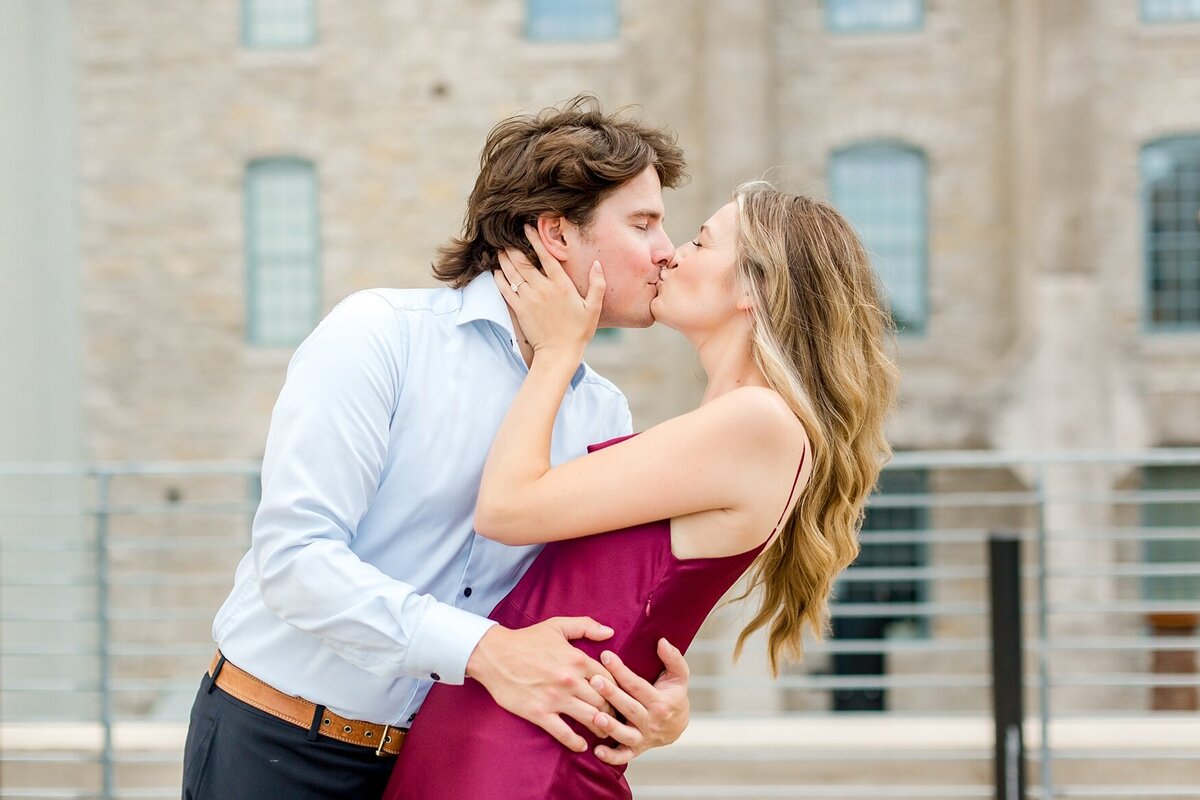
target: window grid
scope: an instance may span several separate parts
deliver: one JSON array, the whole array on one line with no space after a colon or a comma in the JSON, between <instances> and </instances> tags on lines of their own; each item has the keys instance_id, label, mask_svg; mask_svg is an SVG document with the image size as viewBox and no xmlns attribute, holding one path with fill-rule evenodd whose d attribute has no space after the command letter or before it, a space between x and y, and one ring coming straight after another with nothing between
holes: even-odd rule
<instances>
[{"instance_id":1,"label":"window grid","mask_svg":"<svg viewBox=\"0 0 1200 800\"><path fill-rule=\"evenodd\" d=\"M526 35L529 40L542 42L565 41L600 41L616 39L619 34L619 23L617 0L528 0L527 9Z\"/></svg>"},{"instance_id":2,"label":"window grid","mask_svg":"<svg viewBox=\"0 0 1200 800\"><path fill-rule=\"evenodd\" d=\"M250 343L265 346L293 346L301 341L316 324L320 306L319 230L316 175L312 163L296 159L270 159L254 162L248 167L246 182L247 338Z\"/></svg>"},{"instance_id":3,"label":"window grid","mask_svg":"<svg viewBox=\"0 0 1200 800\"><path fill-rule=\"evenodd\" d=\"M927 258L927 223L926 162L922 152L904 146L885 144L873 144L853 147L833 154L830 169L831 201L856 227L870 256L897 327L901 333L921 334L925 331L927 320L926 286Z\"/></svg>"},{"instance_id":4,"label":"window grid","mask_svg":"<svg viewBox=\"0 0 1200 800\"><path fill-rule=\"evenodd\" d=\"M1200 0L1141 0L1140 7L1143 22L1164 23L1200 20Z\"/></svg>"},{"instance_id":5,"label":"window grid","mask_svg":"<svg viewBox=\"0 0 1200 800\"><path fill-rule=\"evenodd\" d=\"M1148 325L1155 330L1200 330L1200 136L1167 139L1152 143L1143 148L1141 161L1144 238Z\"/></svg>"},{"instance_id":6,"label":"window grid","mask_svg":"<svg viewBox=\"0 0 1200 800\"><path fill-rule=\"evenodd\" d=\"M898 581L875 581L847 583L840 587L837 594L839 602L864 603L884 602L889 603L920 603L925 595L923 582L911 580ZM888 543L864 542L861 547L860 553L850 570L860 567L912 567L925 566L927 559L925 546L920 542ZM928 508L915 500L913 506L892 506L867 509L862 526L862 532L894 532L917 533L928 528ZM923 469L889 469L880 474L878 494L922 495L928 493L928 471Z\"/></svg>"},{"instance_id":7,"label":"window grid","mask_svg":"<svg viewBox=\"0 0 1200 800\"><path fill-rule=\"evenodd\" d=\"M242 39L245 47L260 49L282 49L311 47L316 42L316 17L315 0L242 0Z\"/></svg>"},{"instance_id":8,"label":"window grid","mask_svg":"<svg viewBox=\"0 0 1200 800\"><path fill-rule=\"evenodd\" d=\"M927 597L927 582L920 580L872 580L868 581L839 581L834 593L838 603L878 604L882 613L878 616L838 616L835 605L832 625L834 638L842 640L882 640L898 636L928 636L928 618L924 616L899 617L888 611L888 605L922 603ZM858 557L847 573L863 568L904 568L925 567L928 562L927 546L919 541L889 543L868 541L863 543ZM867 507L862 532L889 532L917 536L929 527L928 505L915 498L911 506ZM834 674L842 676L887 674L887 655L883 652L836 653L831 657ZM878 489L879 494L923 495L928 493L928 469L888 469L881 474ZM881 711L887 708L887 690L875 688L833 690L834 711Z\"/></svg>"},{"instance_id":9,"label":"window grid","mask_svg":"<svg viewBox=\"0 0 1200 800\"><path fill-rule=\"evenodd\" d=\"M1148 503L1142 506L1142 520L1145 528L1194 528L1198 538L1188 539L1147 539L1143 545L1143 558L1148 563L1200 563L1200 500ZM1143 473L1143 488L1149 492L1172 491L1200 491L1200 467L1172 465L1145 467ZM1146 576L1143 580L1143 596L1149 600L1173 601L1182 600L1200 600L1200 575L1173 575L1169 576Z\"/></svg>"},{"instance_id":10,"label":"window grid","mask_svg":"<svg viewBox=\"0 0 1200 800\"><path fill-rule=\"evenodd\" d=\"M923 24L923 0L825 0L826 22L827 29L836 33L864 33L897 32L919 30Z\"/></svg>"}]
</instances>

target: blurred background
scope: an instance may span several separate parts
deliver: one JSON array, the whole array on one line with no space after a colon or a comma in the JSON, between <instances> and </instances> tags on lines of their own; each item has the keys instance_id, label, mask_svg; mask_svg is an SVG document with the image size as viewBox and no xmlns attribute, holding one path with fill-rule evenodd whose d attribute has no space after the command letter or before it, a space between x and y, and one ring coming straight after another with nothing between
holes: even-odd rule
<instances>
[{"instance_id":1,"label":"blurred background","mask_svg":"<svg viewBox=\"0 0 1200 800\"><path fill-rule=\"evenodd\" d=\"M811 646L803 664L772 680L761 640L734 666L728 657L745 611L720 609L691 650L694 722L680 744L644 756L629 772L638 798L996 797L988 537L1001 532L1021 543L1024 732L1029 797L1200 797L1200 448L1200 0L4 0L0 0L0 761L0 798L176 797L187 707L213 649L208 627L247 545L268 418L292 350L339 299L361 288L435 285L428 269L436 247L458 231L486 132L504 116L541 109L583 91L675 131L690 163L691 183L666 195L668 233L681 244L742 180L761 178L833 201L855 223L871 252L897 324L903 395L889 433L898 453L865 520L862 556L839 584L832 639ZM682 338L664 329L605 332L590 346L590 364L625 388L639 429L695 406L703 375Z\"/></svg>"}]
</instances>

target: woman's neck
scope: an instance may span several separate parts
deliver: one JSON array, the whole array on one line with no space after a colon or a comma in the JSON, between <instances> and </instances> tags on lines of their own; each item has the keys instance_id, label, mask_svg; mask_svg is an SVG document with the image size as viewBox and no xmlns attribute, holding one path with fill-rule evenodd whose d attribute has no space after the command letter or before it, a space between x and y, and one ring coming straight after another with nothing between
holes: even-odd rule
<instances>
[{"instance_id":1,"label":"woman's neck","mask_svg":"<svg viewBox=\"0 0 1200 800\"><path fill-rule=\"evenodd\" d=\"M702 342L697 343L697 352L702 366L707 376L707 386L700 405L709 402L732 390L746 386L769 387L766 377L755 362L752 352L750 326L739 319L733 324L713 332Z\"/></svg>"}]
</instances>

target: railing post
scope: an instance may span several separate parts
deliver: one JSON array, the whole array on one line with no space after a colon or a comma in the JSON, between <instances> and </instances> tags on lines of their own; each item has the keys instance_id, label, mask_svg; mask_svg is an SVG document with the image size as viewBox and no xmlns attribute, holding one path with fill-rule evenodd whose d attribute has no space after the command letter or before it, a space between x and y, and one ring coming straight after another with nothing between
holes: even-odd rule
<instances>
[{"instance_id":1,"label":"railing post","mask_svg":"<svg viewBox=\"0 0 1200 800\"><path fill-rule=\"evenodd\" d=\"M996 800L1025 800L1025 765L1023 735L1024 710L1020 565L1020 541L1014 534L993 533L989 538L989 571L991 602L991 627L993 702L995 729L995 774Z\"/></svg>"},{"instance_id":2,"label":"railing post","mask_svg":"<svg viewBox=\"0 0 1200 800\"><path fill-rule=\"evenodd\" d=\"M101 761L103 786L102 793L103 800L111 800L115 795L112 728L113 718L113 708L111 688L109 563L108 539L111 473L100 471L97 476L96 552L97 610L100 707L100 720L102 731L102 746Z\"/></svg>"},{"instance_id":3,"label":"railing post","mask_svg":"<svg viewBox=\"0 0 1200 800\"><path fill-rule=\"evenodd\" d=\"M1050 671L1049 592L1048 588L1049 552L1047 537L1047 495L1045 466L1039 465L1036 472L1036 482L1037 506L1036 510L1037 532L1037 623L1038 705L1040 729L1039 774L1042 800L1053 800L1053 761L1049 735L1051 682Z\"/></svg>"}]
</instances>

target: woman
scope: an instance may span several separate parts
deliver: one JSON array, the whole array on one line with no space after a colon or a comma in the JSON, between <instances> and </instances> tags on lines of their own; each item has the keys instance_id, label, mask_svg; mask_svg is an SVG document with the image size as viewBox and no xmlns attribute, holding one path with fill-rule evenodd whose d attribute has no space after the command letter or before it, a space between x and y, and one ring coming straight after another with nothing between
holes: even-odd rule
<instances>
[{"instance_id":1,"label":"woman","mask_svg":"<svg viewBox=\"0 0 1200 800\"><path fill-rule=\"evenodd\" d=\"M516 628L556 615L588 615L606 621L617 633L606 643L578 642L592 657L610 649L645 680L653 680L660 666L655 646L663 636L686 648L712 607L754 562L752 585L762 589L761 607L736 642L735 656L750 633L767 626L771 665L800 656L804 628L820 637L827 624L827 601L833 580L855 557L863 504L890 452L882 426L894 393L896 372L885 351L889 326L865 252L849 224L828 205L750 183L709 219L663 271L651 309L656 320L681 332L696 348L709 382L699 408L634 436L594 445L589 455L550 469L550 440L557 409L596 327L605 280L597 263L586 299L532 236L545 273L503 257L498 283L535 352L530 371L492 446L479 495L475 525L480 534L508 544L548 543L518 585L495 609L491 618ZM542 730L498 707L480 685L470 682L462 687L435 685L405 742L385 798L425 800L465 798L630 798L622 769L564 748ZM575 725L593 748L600 738Z\"/></svg>"}]
</instances>

